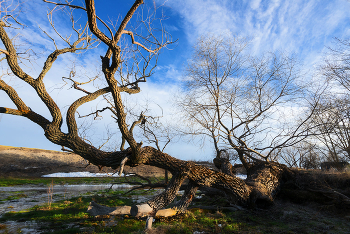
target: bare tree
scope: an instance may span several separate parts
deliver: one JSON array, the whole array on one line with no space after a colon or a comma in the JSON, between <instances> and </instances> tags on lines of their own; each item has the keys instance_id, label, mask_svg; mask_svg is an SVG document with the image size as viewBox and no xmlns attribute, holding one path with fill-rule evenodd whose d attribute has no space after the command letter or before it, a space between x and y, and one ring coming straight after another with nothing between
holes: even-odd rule
<instances>
[{"instance_id":1,"label":"bare tree","mask_svg":"<svg viewBox=\"0 0 350 234\"><path fill-rule=\"evenodd\" d=\"M310 169L319 169L321 161L323 160L322 153L320 156L319 148L314 144L306 140L303 141L291 147L285 148L281 150L279 155L281 160L285 163L290 167Z\"/></svg>"},{"instance_id":2,"label":"bare tree","mask_svg":"<svg viewBox=\"0 0 350 234\"><path fill-rule=\"evenodd\" d=\"M318 141L319 149L326 161L334 162L338 162L350 159L350 128L349 124L350 114L349 110L350 106L349 100L350 82L350 55L349 51L350 45L349 40L335 39L334 45L330 48L325 60L325 65L320 67L320 72L326 80L327 88L323 93L319 102L312 120L315 126L315 136Z\"/></svg>"},{"instance_id":3,"label":"bare tree","mask_svg":"<svg viewBox=\"0 0 350 234\"><path fill-rule=\"evenodd\" d=\"M186 73L186 94L179 102L184 114L190 123L194 127L189 134L208 136L214 144L217 155L214 161L217 167L221 168L222 160L227 164L227 160L221 158L220 153L226 149L234 149L247 170L250 166L249 163L258 160L273 160L280 148L290 146L307 136L309 130L300 125L310 118L310 114L306 116L304 120L294 119L299 122L293 129L285 124L291 124L292 110L298 108L296 102L301 96L302 88L296 83L300 73L298 66L294 59L281 55L270 54L259 58L250 57L247 48L248 44L246 40L237 38L212 36L207 36L198 40L192 58L188 63Z\"/></svg>"},{"instance_id":4,"label":"bare tree","mask_svg":"<svg viewBox=\"0 0 350 234\"><path fill-rule=\"evenodd\" d=\"M319 168L322 161L333 162L340 162L345 161L349 154L349 102L348 92L349 90L349 40L344 40L336 39L333 47L329 48L329 52L325 60L325 65L321 66L317 77L320 79L324 78L320 84L314 83L314 98L310 99L308 108L314 113L310 120L310 135L311 137L289 149L282 150L280 155L284 161L291 166L297 166L307 168Z\"/></svg>"},{"instance_id":5,"label":"bare tree","mask_svg":"<svg viewBox=\"0 0 350 234\"><path fill-rule=\"evenodd\" d=\"M350 46L350 39L339 39L337 37L333 47L329 48L330 52L325 60L326 65L322 67L322 71L324 75L328 80L335 81L348 91L350 91L350 54L349 50Z\"/></svg>"},{"instance_id":6,"label":"bare tree","mask_svg":"<svg viewBox=\"0 0 350 234\"><path fill-rule=\"evenodd\" d=\"M312 120L317 128L314 129L318 132L314 135L318 141L318 145L319 151L327 161L334 162L338 162L343 161L350 160L350 128L349 124L350 114L350 105L349 100L347 95L337 96L332 96L328 95L324 99L323 103L319 103L318 107Z\"/></svg>"},{"instance_id":7,"label":"bare tree","mask_svg":"<svg viewBox=\"0 0 350 234\"><path fill-rule=\"evenodd\" d=\"M158 52L171 43L171 39L161 26L156 30L152 25L157 22L157 15L152 13L140 14L136 26L132 27L133 17L143 3L143 0L136 0L118 25L108 24L96 15L94 0L85 0L85 6L44 0L44 2L52 7L49 13L49 19L61 9L66 13L62 15L71 18L73 36L62 36L52 20L51 23L60 40L64 42L64 46L46 31L56 48L47 57L40 72L35 76L24 70L14 43L9 35L12 31L10 23L16 24L16 19L6 14L0 21L1 54L14 77L25 82L40 99L50 113L49 119L27 105L28 100L23 100L13 87L3 79L0 80L0 89L6 93L17 108L0 107L0 113L21 116L35 123L42 128L47 139L53 143L69 149L95 165L116 168L126 165L135 166L142 164L155 166L170 171L173 176L165 191L142 204L129 207L105 208L92 202L89 212L94 215L103 214L130 214L137 217L149 215L148 228L155 214L167 216L183 212L189 205L199 187L212 187L223 191L232 204L251 206L258 204L271 204L283 183L283 178L291 178L295 174L284 165L265 161L256 161L251 164L248 179L245 181L232 175L212 170L206 167L174 158L158 149L148 146L138 141L133 133L133 129L144 121L145 117L142 113L131 121L125 109L122 93L135 94L141 91L140 85L153 73ZM253 71L262 71L239 85L252 87L247 93L240 92L235 80L223 86L229 95L221 96L215 94L221 94L221 81L231 78L233 74L225 75L213 83L214 101L207 110L216 113L211 116L219 121L218 129L212 132L220 131L220 141L225 135L228 142L247 156L254 153L267 159L269 156L263 156L255 148L249 147L244 148L247 144L246 138L253 132L261 132L257 124L251 124L265 114L290 91L287 84L293 79L291 60L263 59L262 62L254 62ZM69 53L73 55L80 51L95 47L98 42L105 51L101 59L101 67L103 83L92 91L93 87L81 88L84 83L75 81L74 76L70 76L74 88L81 92L81 96L71 102L65 115L65 122L60 108L48 91L44 81L50 75L49 71L55 66L58 58ZM109 94L111 99L106 100L106 106L93 112L94 115L108 110L115 115L122 140L128 144L128 148L122 146L118 151L108 152L98 148L80 136L77 121L77 110L94 100L104 97ZM188 179L187 187L180 201L171 208L161 210L172 202L185 179ZM78 10L83 12L87 21L80 26L74 18L74 11ZM232 122L232 117L227 124L225 117L228 114L237 116L239 123ZM238 89L240 103L234 102L236 96L232 94L231 88ZM234 113L237 108L248 111L242 115ZM63 123L67 128L67 133L63 129ZM240 129L240 135L236 134L236 129ZM265 68L269 72L263 72ZM270 80L274 85L270 86Z\"/></svg>"}]
</instances>

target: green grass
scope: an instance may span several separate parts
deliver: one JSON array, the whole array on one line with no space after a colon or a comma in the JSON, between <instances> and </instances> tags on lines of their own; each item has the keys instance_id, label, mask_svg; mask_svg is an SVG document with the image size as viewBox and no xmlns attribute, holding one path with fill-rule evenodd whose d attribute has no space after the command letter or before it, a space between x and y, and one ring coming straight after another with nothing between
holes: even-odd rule
<instances>
[{"instance_id":1,"label":"green grass","mask_svg":"<svg viewBox=\"0 0 350 234\"><path fill-rule=\"evenodd\" d=\"M126 218L122 219L117 219L117 225L115 226L108 227L104 226L108 223L102 222L96 225L95 229L92 233L97 234L112 233L117 234L136 233L141 233L145 226L145 221L141 220L132 219Z\"/></svg>"},{"instance_id":2,"label":"green grass","mask_svg":"<svg viewBox=\"0 0 350 234\"><path fill-rule=\"evenodd\" d=\"M9 212L5 214L0 218L0 222L3 222L11 220L18 221L35 221L42 224L40 230L45 233L80 233L81 228L92 226L92 227L101 226L103 227L103 220L97 220L86 213L87 208L92 197L87 198L83 197L79 197L54 203L50 205L36 206L32 207L31 209L18 212ZM123 199L114 199L111 197L101 197L97 196L93 198L100 204L113 206L120 205L131 205L131 200L127 198ZM69 224L73 224L74 227L69 227Z\"/></svg>"},{"instance_id":3,"label":"green grass","mask_svg":"<svg viewBox=\"0 0 350 234\"><path fill-rule=\"evenodd\" d=\"M110 231L116 227L105 227L106 222L102 219L97 219L90 216L86 211L89 203L93 200L100 204L113 207L114 206L132 205L133 204L131 196L140 195L146 191L135 191L123 197L120 196L124 191L105 190L103 191L98 191L89 197L77 197L67 200L63 200L55 203L47 204L40 206L35 206L30 209L17 212L9 212L5 214L0 218L0 222L3 222L11 220L24 222L25 221L34 221L42 224L40 229L45 233L81 233L80 230L86 227L93 227L97 233L111 233ZM140 230L144 225L144 221L131 218L123 217L118 223L119 228L112 233L129 233L127 230ZM69 224L73 225L70 229Z\"/></svg>"},{"instance_id":4,"label":"green grass","mask_svg":"<svg viewBox=\"0 0 350 234\"><path fill-rule=\"evenodd\" d=\"M234 212L225 212L218 210L191 209L188 213L173 217L158 219L153 223L153 228L162 233L192 233L196 231L207 233L321 233L327 231L331 233L347 233L350 228L350 224L343 218L326 215L321 212L299 206L289 203L283 203L272 209L266 210L241 210ZM6 227L1 222L12 220L20 222L29 221L34 221L39 223L41 233L79 233L83 234L88 233L142 233L145 225L145 219L136 219L127 215L113 216L106 216L97 218L89 216L86 211L90 201L93 200L100 204L113 207L113 206L134 205L132 197L141 195L146 192L143 190L134 191L126 195L122 194L126 191L110 190L100 190L102 191L90 192L81 197L77 197L67 200L62 200L50 205L35 206L27 210L16 212L10 212L3 215L0 219L0 225L3 231ZM195 199L194 202L203 205L211 205L214 200L218 204L214 198L206 198L203 196L201 200ZM24 193L13 193L13 197L17 196L20 197ZM53 179L48 179L48 185Z\"/></svg>"},{"instance_id":5,"label":"green grass","mask_svg":"<svg viewBox=\"0 0 350 234\"><path fill-rule=\"evenodd\" d=\"M233 218L228 214L221 212L210 212L205 210L197 209L178 217L174 218L163 219L162 221L155 225L159 229L167 229L166 233L192 233L196 231L208 233L238 233L246 228L246 224L242 223L239 221Z\"/></svg>"},{"instance_id":6,"label":"green grass","mask_svg":"<svg viewBox=\"0 0 350 234\"><path fill-rule=\"evenodd\" d=\"M233 212L210 211L199 209L192 209L188 213L174 217L157 219L152 227L163 233L192 233L196 231L207 233L314 233L318 233L323 230L329 230L333 233L345 233L348 229L347 224L339 223L337 219L333 218L317 217L310 217L310 213L303 211L294 214L289 217L282 217L283 212L279 212L268 210L245 210ZM89 203L93 198L97 203L105 205L112 206L130 205L134 204L130 198L120 197L119 191L114 191L99 196L95 195L91 197L78 197L56 203L52 203L50 208L48 205L40 206L36 206L26 211L6 213L0 220L2 222L10 220L31 221L35 221L42 225L40 231L46 233L141 233L145 225L145 219L136 219L127 215L111 217L107 216L96 218L90 216L85 212Z\"/></svg>"},{"instance_id":7,"label":"green grass","mask_svg":"<svg viewBox=\"0 0 350 234\"><path fill-rule=\"evenodd\" d=\"M7 197L2 199L0 199L0 201L5 201L16 200L27 197L27 195L21 192L22 193L18 193Z\"/></svg>"},{"instance_id":8,"label":"green grass","mask_svg":"<svg viewBox=\"0 0 350 234\"><path fill-rule=\"evenodd\" d=\"M4 187L22 185L49 185L53 181L54 184L80 184L85 183L90 184L94 184L117 183L128 183L128 181L137 182L145 182L137 177L130 176L127 180L123 177L87 177L81 178L77 177L65 178L12 178L10 177L0 178L0 187ZM161 177L157 178L149 178L153 182L158 182L164 180L164 178Z\"/></svg>"}]
</instances>

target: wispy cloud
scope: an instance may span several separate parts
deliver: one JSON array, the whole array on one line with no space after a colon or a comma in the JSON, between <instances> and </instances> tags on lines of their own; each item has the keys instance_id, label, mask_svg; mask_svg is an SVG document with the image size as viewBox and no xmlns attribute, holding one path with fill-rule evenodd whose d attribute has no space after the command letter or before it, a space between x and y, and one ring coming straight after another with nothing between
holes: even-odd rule
<instances>
[{"instance_id":1,"label":"wispy cloud","mask_svg":"<svg viewBox=\"0 0 350 234\"><path fill-rule=\"evenodd\" d=\"M250 5L253 10L255 10L259 8L261 1L262 0L255 0L251 1L251 4Z\"/></svg>"},{"instance_id":2,"label":"wispy cloud","mask_svg":"<svg viewBox=\"0 0 350 234\"><path fill-rule=\"evenodd\" d=\"M208 33L218 34L219 33L229 33L252 38L252 43L253 51L258 54L264 51L269 51L284 50L305 56L312 50L321 50L329 41L333 36L344 36L348 35L348 30L339 31L339 28L344 28L348 23L350 19L350 3L345 0L326 1L304 0L289 1L287 0L258 0L252 1L248 4L243 1L222 1L214 0L210 1L202 0L168 0L166 4L181 15L189 43L194 43L196 38L200 35Z\"/></svg>"},{"instance_id":3,"label":"wispy cloud","mask_svg":"<svg viewBox=\"0 0 350 234\"><path fill-rule=\"evenodd\" d=\"M188 40L193 43L200 35L208 33L229 33L233 25L230 23L234 21L235 15L230 12L228 7L226 6L230 4L230 1L218 1L196 0L181 0L179 1L167 1L166 5L181 15L182 19L183 26L186 32Z\"/></svg>"}]
</instances>

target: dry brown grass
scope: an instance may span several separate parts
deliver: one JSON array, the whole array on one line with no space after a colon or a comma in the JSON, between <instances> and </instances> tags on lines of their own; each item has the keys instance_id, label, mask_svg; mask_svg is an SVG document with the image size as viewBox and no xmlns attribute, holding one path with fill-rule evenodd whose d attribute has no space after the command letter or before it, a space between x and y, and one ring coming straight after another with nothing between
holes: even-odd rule
<instances>
[{"instance_id":1,"label":"dry brown grass","mask_svg":"<svg viewBox=\"0 0 350 234\"><path fill-rule=\"evenodd\" d=\"M304 183L309 183L313 184L318 183L318 186L323 186L327 188L339 189L350 188L350 172L327 171L317 170L306 170L298 169L300 176L304 179Z\"/></svg>"},{"instance_id":2,"label":"dry brown grass","mask_svg":"<svg viewBox=\"0 0 350 234\"><path fill-rule=\"evenodd\" d=\"M14 177L19 178L26 177L41 177L42 175L60 172L68 172L87 171L95 173L112 173L116 171L111 168L105 166L101 171L97 166L93 165L87 166L87 162L83 160L83 158L78 155L65 152L29 148L5 146L0 145L0 177ZM124 167L126 172L139 174L143 176L151 176L155 177L164 176L164 170L154 167L146 165L140 165L140 166L132 168L128 166Z\"/></svg>"},{"instance_id":3,"label":"dry brown grass","mask_svg":"<svg viewBox=\"0 0 350 234\"><path fill-rule=\"evenodd\" d=\"M279 197L292 202L305 205L312 204L316 205L320 211L329 211L335 214L349 215L350 205L350 174L347 172L325 171L317 170L311 170L293 169L294 173L293 179L284 185L278 196Z\"/></svg>"},{"instance_id":4,"label":"dry brown grass","mask_svg":"<svg viewBox=\"0 0 350 234\"><path fill-rule=\"evenodd\" d=\"M12 148L16 148L15 147L7 146L0 145L0 151L5 150Z\"/></svg>"}]
</instances>

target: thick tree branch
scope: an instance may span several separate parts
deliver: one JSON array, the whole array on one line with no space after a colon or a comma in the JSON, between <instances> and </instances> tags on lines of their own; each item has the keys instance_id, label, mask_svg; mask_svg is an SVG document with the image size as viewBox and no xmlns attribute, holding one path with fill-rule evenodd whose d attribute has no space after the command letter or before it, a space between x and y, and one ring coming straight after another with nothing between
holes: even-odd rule
<instances>
[{"instance_id":1,"label":"thick tree branch","mask_svg":"<svg viewBox=\"0 0 350 234\"><path fill-rule=\"evenodd\" d=\"M68 129L69 134L73 135L77 135L78 134L78 130L76 122L75 115L77 108L85 103L89 102L93 100L94 100L100 96L109 92L110 92L110 88L108 87L95 91L96 92L92 93L80 98L73 103L69 108L67 112L67 116L66 118Z\"/></svg>"},{"instance_id":2,"label":"thick tree branch","mask_svg":"<svg viewBox=\"0 0 350 234\"><path fill-rule=\"evenodd\" d=\"M9 56L10 54L9 55L8 51L1 49L0 48L0 53L4 53L4 54Z\"/></svg>"},{"instance_id":3,"label":"thick tree branch","mask_svg":"<svg viewBox=\"0 0 350 234\"><path fill-rule=\"evenodd\" d=\"M135 127L136 126L142 122L145 118L145 116L141 113L138 120L134 121L131 127L130 128L129 132L132 134ZM122 137L122 142L120 148L122 150L124 150L125 143L125 139L126 138Z\"/></svg>"},{"instance_id":4,"label":"thick tree branch","mask_svg":"<svg viewBox=\"0 0 350 234\"><path fill-rule=\"evenodd\" d=\"M62 118L60 110L56 104L47 92L45 87L41 80L37 80L33 79L30 75L26 74L20 67L18 63L18 58L14 47L11 40L4 29L4 23L0 21L0 37L7 50L10 55L6 55L7 62L10 68L15 75L26 82L33 87L36 91L38 95L48 108L50 112L53 119L52 123L60 128L62 124Z\"/></svg>"},{"instance_id":5,"label":"thick tree branch","mask_svg":"<svg viewBox=\"0 0 350 234\"><path fill-rule=\"evenodd\" d=\"M133 152L133 157L128 159L133 161L137 164L139 152L141 145L138 144L129 130L126 123L126 114L124 110L124 107L123 102L121 97L121 93L122 91L126 92L130 94L139 92L140 90L138 87L135 89L124 87L118 87L118 85L114 77L107 77L110 75L106 74L106 78L108 83L110 88L111 86L111 90L113 97L115 105L116 114L118 126L122 134L122 138L126 140L130 146Z\"/></svg>"},{"instance_id":6,"label":"thick tree branch","mask_svg":"<svg viewBox=\"0 0 350 234\"><path fill-rule=\"evenodd\" d=\"M6 58L9 66L12 71L15 75L29 84L34 87L35 87L35 80L21 69L18 63L18 60L16 51L13 45L11 40L6 32L4 28L6 25L4 22L0 21L0 38L2 41L7 51Z\"/></svg>"},{"instance_id":7,"label":"thick tree branch","mask_svg":"<svg viewBox=\"0 0 350 234\"><path fill-rule=\"evenodd\" d=\"M182 213L186 212L187 209L190 204L195 196L196 192L197 191L199 187L194 183L190 181L187 186L183 195L180 200L175 204L173 208L175 208L177 212L178 213Z\"/></svg>"},{"instance_id":8,"label":"thick tree branch","mask_svg":"<svg viewBox=\"0 0 350 234\"><path fill-rule=\"evenodd\" d=\"M16 106L19 111L24 113L30 111L30 109L22 100L19 96L17 92L12 87L8 85L2 80L0 80L0 89L6 92L9 97L13 102Z\"/></svg>"},{"instance_id":9,"label":"thick tree branch","mask_svg":"<svg viewBox=\"0 0 350 234\"><path fill-rule=\"evenodd\" d=\"M16 106L19 109L17 110L10 108L0 107L0 113L4 113L8 114L24 116L41 126L44 130L46 127L50 122L49 120L31 110L23 101L12 87L8 85L2 80L0 80L0 90L4 90L7 94L8 96Z\"/></svg>"},{"instance_id":10,"label":"thick tree branch","mask_svg":"<svg viewBox=\"0 0 350 234\"><path fill-rule=\"evenodd\" d=\"M143 4L143 0L136 0L133 5L128 12L121 23L116 33L113 40L116 45L119 41L123 33L123 31L126 27L128 23L131 19L138 7L142 4ZM111 46L107 51L106 55L104 56L107 58L111 58L111 56L113 52Z\"/></svg>"},{"instance_id":11,"label":"thick tree branch","mask_svg":"<svg viewBox=\"0 0 350 234\"><path fill-rule=\"evenodd\" d=\"M101 32L97 26L96 18L97 20L97 18L95 10L95 5L94 0L85 0L86 8L86 10L88 18L89 27L92 33L96 36L107 45L112 48L116 48L115 47L116 44L114 44L112 39L108 38L103 32Z\"/></svg>"},{"instance_id":12,"label":"thick tree branch","mask_svg":"<svg viewBox=\"0 0 350 234\"><path fill-rule=\"evenodd\" d=\"M15 115L22 116L25 114L23 112L15 109L3 107L0 107L0 113Z\"/></svg>"},{"instance_id":13,"label":"thick tree branch","mask_svg":"<svg viewBox=\"0 0 350 234\"><path fill-rule=\"evenodd\" d=\"M83 37L75 41L71 47L62 49L58 49L51 53L46 60L43 68L37 79L38 81L42 81L46 74L51 68L54 62L55 62L59 55L66 53L73 53L77 51L77 50L81 50L86 49L86 47L78 48L77 47L78 44L83 41L87 39L87 37Z\"/></svg>"}]
</instances>

